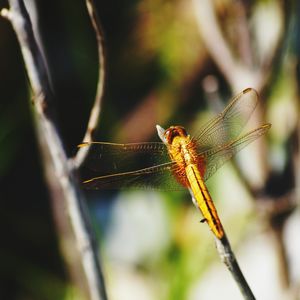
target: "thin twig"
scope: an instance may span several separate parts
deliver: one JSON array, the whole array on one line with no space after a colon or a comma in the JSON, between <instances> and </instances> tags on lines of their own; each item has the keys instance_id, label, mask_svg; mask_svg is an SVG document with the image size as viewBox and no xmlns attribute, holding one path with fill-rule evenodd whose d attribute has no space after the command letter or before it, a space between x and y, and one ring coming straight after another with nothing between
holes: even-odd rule
<instances>
[{"instance_id":1,"label":"thin twig","mask_svg":"<svg viewBox=\"0 0 300 300\"><path fill-rule=\"evenodd\" d=\"M232 275L238 286L245 300L256 300L242 272L235 257L234 253L231 248L229 241L223 227L222 229L224 234L221 238L215 237L216 246L217 250L222 262L226 265ZM201 210L196 199L195 198L192 191L190 190L191 197L193 202L197 209Z\"/></svg>"},{"instance_id":2,"label":"thin twig","mask_svg":"<svg viewBox=\"0 0 300 300\"><path fill-rule=\"evenodd\" d=\"M103 300L107 299L100 266L98 259L98 251L97 247L87 214L87 210L84 198L77 184L76 177L68 162L63 146L62 142L56 128L54 120L51 100L52 96L50 91L48 79L44 61L35 39L29 15L22 0L9 0L10 9L3 9L0 14L7 18L11 23L16 33L21 49L33 93L37 132L39 142L43 160L47 183L51 193L53 202L58 201L64 204L70 224L76 243L75 249L79 252L80 260L89 294L86 298L96 300Z\"/></svg>"},{"instance_id":3,"label":"thin twig","mask_svg":"<svg viewBox=\"0 0 300 300\"><path fill-rule=\"evenodd\" d=\"M221 239L215 238L215 239L217 250L223 263L225 263L225 264L231 273L239 288L245 300L255 300L255 298L242 272L239 266L235 256L232 250L229 242L225 234L223 238Z\"/></svg>"},{"instance_id":4,"label":"thin twig","mask_svg":"<svg viewBox=\"0 0 300 300\"><path fill-rule=\"evenodd\" d=\"M105 61L104 42L103 33L98 15L96 9L95 5L94 0L86 0L86 4L88 11L95 33L97 44L99 65L97 89L94 104L91 110L90 117L85 135L82 142L91 142L93 139L93 134L98 123L101 108L101 104L104 92L105 76ZM74 158L74 165L78 168L82 164L88 153L89 147L81 147L83 148L78 148L78 152Z\"/></svg>"}]
</instances>

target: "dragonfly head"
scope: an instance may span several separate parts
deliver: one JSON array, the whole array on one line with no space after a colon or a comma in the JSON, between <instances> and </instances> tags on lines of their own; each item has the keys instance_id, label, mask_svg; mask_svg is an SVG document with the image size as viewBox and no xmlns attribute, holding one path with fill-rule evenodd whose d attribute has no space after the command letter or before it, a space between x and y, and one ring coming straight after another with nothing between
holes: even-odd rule
<instances>
[{"instance_id":1,"label":"dragonfly head","mask_svg":"<svg viewBox=\"0 0 300 300\"><path fill-rule=\"evenodd\" d=\"M173 139L177 136L183 137L187 137L187 133L184 127L180 126L172 126L165 130L165 129L158 125L156 125L157 131L160 138L164 144L168 145L172 144Z\"/></svg>"}]
</instances>

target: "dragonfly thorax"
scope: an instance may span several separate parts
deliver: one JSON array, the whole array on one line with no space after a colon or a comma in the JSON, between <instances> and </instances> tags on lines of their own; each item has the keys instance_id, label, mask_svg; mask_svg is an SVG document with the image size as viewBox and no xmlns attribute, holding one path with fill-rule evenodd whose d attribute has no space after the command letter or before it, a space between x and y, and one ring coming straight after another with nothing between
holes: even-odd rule
<instances>
[{"instance_id":1,"label":"dragonfly thorax","mask_svg":"<svg viewBox=\"0 0 300 300\"><path fill-rule=\"evenodd\" d=\"M192 164L198 166L199 162L199 158L197 154L197 147L195 142L187 133L184 127L180 126L172 126L163 132L163 140L167 147L169 155L172 161L176 162L177 168L176 166L175 176L180 183L185 186L189 186L187 178L185 174L187 166Z\"/></svg>"}]
</instances>

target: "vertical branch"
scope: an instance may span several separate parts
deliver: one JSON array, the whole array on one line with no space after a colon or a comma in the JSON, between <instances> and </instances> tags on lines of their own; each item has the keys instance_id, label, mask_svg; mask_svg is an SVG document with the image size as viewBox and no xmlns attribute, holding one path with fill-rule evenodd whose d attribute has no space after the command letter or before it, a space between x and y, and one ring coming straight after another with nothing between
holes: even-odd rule
<instances>
[{"instance_id":1,"label":"vertical branch","mask_svg":"<svg viewBox=\"0 0 300 300\"><path fill-rule=\"evenodd\" d=\"M90 118L88 122L87 129L85 135L83 139L84 142L91 142L93 139L93 134L99 120L99 116L101 108L101 104L104 92L105 74L105 63L104 42L103 33L98 15L96 9L95 5L94 0L86 0L86 4L88 11L95 33L97 43L98 53L99 66L98 77L99 75L96 94L94 104L91 110ZM74 159L74 163L76 167L80 166L84 160L88 152L88 147L80 147Z\"/></svg>"},{"instance_id":2,"label":"vertical branch","mask_svg":"<svg viewBox=\"0 0 300 300\"><path fill-rule=\"evenodd\" d=\"M242 272L239 266L234 254L232 250L229 242L225 234L223 238L219 239L215 238L216 246L221 259L224 264L225 262L225 264L232 275L238 286L245 300L255 300L255 298Z\"/></svg>"},{"instance_id":3,"label":"vertical branch","mask_svg":"<svg viewBox=\"0 0 300 300\"><path fill-rule=\"evenodd\" d=\"M245 300L255 300L253 293L248 284L239 266L233 251L232 251L230 243L224 230L224 235L220 238L215 235L215 241L217 250L222 262L224 263L232 275L240 290ZM201 211L200 207L192 191L190 189L191 198L192 196L192 201L196 207L198 209ZM206 219L202 220L205 221Z\"/></svg>"},{"instance_id":4,"label":"vertical branch","mask_svg":"<svg viewBox=\"0 0 300 300\"><path fill-rule=\"evenodd\" d=\"M67 215L64 217L69 220L76 244L74 248L78 251L83 272L83 277L87 287L88 294L85 299L102 300L107 299L100 266L98 259L98 251L88 216L84 198L77 184L74 168L68 162L63 146L62 142L56 128L55 123L51 100L52 96L50 90L45 64L37 44L33 33L31 21L23 1L21 0L9 0L10 8L1 10L1 15L7 18L11 23L17 36L20 45L32 90L33 94L37 133L43 160L47 183L52 197L52 201L63 203ZM74 247L69 247L69 251Z\"/></svg>"}]
</instances>

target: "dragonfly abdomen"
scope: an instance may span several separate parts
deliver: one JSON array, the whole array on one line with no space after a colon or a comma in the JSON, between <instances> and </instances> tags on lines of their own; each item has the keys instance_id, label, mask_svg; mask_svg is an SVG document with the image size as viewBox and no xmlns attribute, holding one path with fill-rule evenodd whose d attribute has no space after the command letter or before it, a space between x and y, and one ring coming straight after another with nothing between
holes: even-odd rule
<instances>
[{"instance_id":1,"label":"dragonfly abdomen","mask_svg":"<svg viewBox=\"0 0 300 300\"><path fill-rule=\"evenodd\" d=\"M191 164L186 167L186 175L190 184L190 188L196 201L197 205L208 224L217 238L221 239L224 235L224 231L219 218L215 207L213 203L210 195L204 183L200 173L196 164Z\"/></svg>"}]
</instances>

